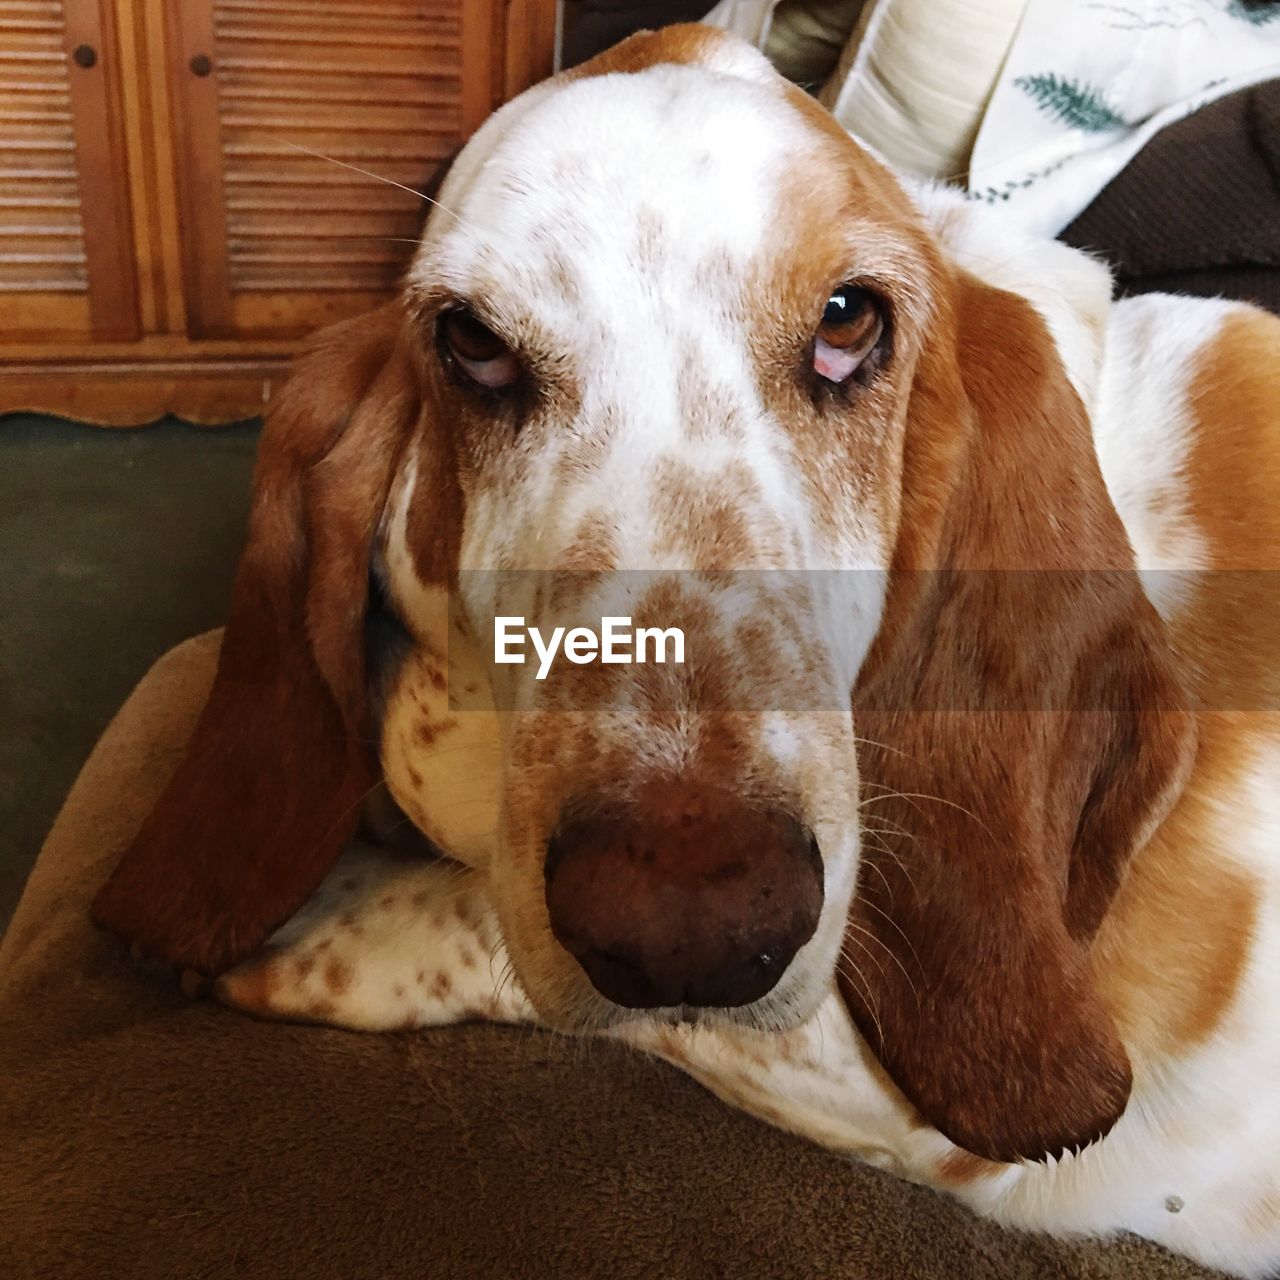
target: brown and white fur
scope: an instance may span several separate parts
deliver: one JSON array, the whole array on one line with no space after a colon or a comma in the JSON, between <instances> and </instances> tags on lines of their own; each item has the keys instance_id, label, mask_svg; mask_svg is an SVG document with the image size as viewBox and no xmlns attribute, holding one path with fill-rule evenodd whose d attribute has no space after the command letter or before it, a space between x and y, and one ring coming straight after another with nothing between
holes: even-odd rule
<instances>
[{"instance_id":1,"label":"brown and white fur","mask_svg":"<svg viewBox=\"0 0 1280 1280\"><path fill-rule=\"evenodd\" d=\"M1106 270L1062 246L1030 240L946 191L908 189L746 46L704 27L642 36L520 97L487 123L455 162L397 303L319 335L270 413L217 683L184 762L96 904L96 918L156 956L218 978L219 998L252 1012L376 1030L488 1017L614 1037L680 1065L722 1098L771 1122L954 1195L1005 1224L1062 1233L1130 1230L1243 1276L1280 1267L1280 610L1280 323L1245 306L1161 296L1112 303ZM734 1008L626 1008L603 996L549 926L547 845L583 795L667 830L710 822L706 808L783 806L821 851L821 904L806 940L770 991ZM621 611L687 624L690 666L602 674L602 668L491 667L484 654L495 610L549 625ZM892 347L866 380L837 395L813 391L814 332L830 291L850 279L875 292L891 315ZM480 395L451 375L436 338L441 312L461 301L483 316L526 370L518 397ZM353 839L368 801L405 816L448 860ZM371 576L402 636L394 661L367 660Z\"/></svg>"}]
</instances>

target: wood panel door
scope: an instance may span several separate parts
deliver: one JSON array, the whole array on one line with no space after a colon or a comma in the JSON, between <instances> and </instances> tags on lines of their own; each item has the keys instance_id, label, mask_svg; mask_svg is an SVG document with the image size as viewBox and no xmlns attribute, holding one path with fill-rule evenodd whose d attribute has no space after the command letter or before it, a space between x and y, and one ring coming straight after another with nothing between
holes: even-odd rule
<instances>
[{"instance_id":1,"label":"wood panel door","mask_svg":"<svg viewBox=\"0 0 1280 1280\"><path fill-rule=\"evenodd\" d=\"M117 51L108 0L0 0L0 342L35 342L65 339L129 340L138 334L137 286L129 202L129 178L117 91Z\"/></svg>"},{"instance_id":2,"label":"wood panel door","mask_svg":"<svg viewBox=\"0 0 1280 1280\"><path fill-rule=\"evenodd\" d=\"M417 193L493 105L503 0L186 0L174 8L169 39L188 325L192 338L278 338L301 334L332 320L369 309L396 287L429 207Z\"/></svg>"}]
</instances>

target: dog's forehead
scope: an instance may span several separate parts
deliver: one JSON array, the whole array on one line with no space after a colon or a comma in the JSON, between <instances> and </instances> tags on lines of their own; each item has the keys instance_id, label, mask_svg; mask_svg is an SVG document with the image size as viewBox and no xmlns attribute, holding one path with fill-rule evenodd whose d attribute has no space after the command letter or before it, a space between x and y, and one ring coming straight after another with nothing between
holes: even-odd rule
<instances>
[{"instance_id":1,"label":"dog's forehead","mask_svg":"<svg viewBox=\"0 0 1280 1280\"><path fill-rule=\"evenodd\" d=\"M447 184L441 198L450 211L435 217L414 269L414 283L447 288L467 296L525 286L553 267L562 285L604 282L618 269L651 277L676 276L713 264L723 272L745 275L753 263L776 247L788 210L781 196L796 167L819 164L824 139L789 102L780 86L695 65L661 64L637 73L596 76L552 86L475 141L463 181Z\"/></svg>"}]
</instances>

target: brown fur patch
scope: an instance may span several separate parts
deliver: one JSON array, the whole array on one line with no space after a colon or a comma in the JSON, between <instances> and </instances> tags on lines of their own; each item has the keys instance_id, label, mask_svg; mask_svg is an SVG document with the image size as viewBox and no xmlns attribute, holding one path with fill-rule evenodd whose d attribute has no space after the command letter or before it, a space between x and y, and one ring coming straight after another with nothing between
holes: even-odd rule
<instances>
[{"instance_id":1,"label":"brown fur patch","mask_svg":"<svg viewBox=\"0 0 1280 1280\"><path fill-rule=\"evenodd\" d=\"M455 718L451 717L441 721L435 721L425 718L417 723L415 730L415 738L418 745L424 748L431 748L441 736L447 734L457 728L458 722Z\"/></svg>"},{"instance_id":2,"label":"brown fur patch","mask_svg":"<svg viewBox=\"0 0 1280 1280\"><path fill-rule=\"evenodd\" d=\"M661 217L652 207L643 207L637 212L634 250L632 256L633 266L642 271L652 271L661 263L664 250L665 227Z\"/></svg>"},{"instance_id":3,"label":"brown fur patch","mask_svg":"<svg viewBox=\"0 0 1280 1280\"><path fill-rule=\"evenodd\" d=\"M659 523L654 551L659 560L671 557L687 558L695 569L706 571L737 569L753 566L757 547L769 541L757 537L747 505L752 491L740 476L735 479L718 473L713 491L709 491L707 475L670 457L659 459L649 476Z\"/></svg>"},{"instance_id":4,"label":"brown fur patch","mask_svg":"<svg viewBox=\"0 0 1280 1280\"><path fill-rule=\"evenodd\" d=\"M1264 746L1259 724L1239 715L1201 716L1200 745L1195 770L1178 806L1133 862L1098 936L1091 960L1097 986L1114 1014L1132 1053L1145 1059L1180 1052L1203 1042L1221 1025L1239 989L1257 919L1261 889L1253 877L1232 863L1220 803L1253 764L1251 746Z\"/></svg>"},{"instance_id":5,"label":"brown fur patch","mask_svg":"<svg viewBox=\"0 0 1280 1280\"><path fill-rule=\"evenodd\" d=\"M948 1187L967 1186L984 1178L998 1174L1004 1166L956 1148L939 1162L936 1171L936 1178Z\"/></svg>"},{"instance_id":6,"label":"brown fur patch","mask_svg":"<svg viewBox=\"0 0 1280 1280\"><path fill-rule=\"evenodd\" d=\"M579 304L581 297L581 290L578 279L578 275L561 252L554 249L548 254L547 277L554 292L569 304Z\"/></svg>"},{"instance_id":7,"label":"brown fur patch","mask_svg":"<svg viewBox=\"0 0 1280 1280\"><path fill-rule=\"evenodd\" d=\"M565 483L580 481L598 471L608 458L618 434L623 428L624 417L616 405L606 405L594 415L590 431L557 441L559 452L555 465L557 475ZM575 419L577 409L571 404L560 404L555 411L546 413L547 419L558 424Z\"/></svg>"},{"instance_id":8,"label":"brown fur patch","mask_svg":"<svg viewBox=\"0 0 1280 1280\"><path fill-rule=\"evenodd\" d=\"M215 992L219 999L234 1007L250 1013L267 1016L274 1014L274 1001L281 984L281 976L277 962L260 956L250 963L247 968L228 975L215 984Z\"/></svg>"},{"instance_id":9,"label":"brown fur patch","mask_svg":"<svg viewBox=\"0 0 1280 1280\"><path fill-rule=\"evenodd\" d=\"M1211 571L1195 578L1195 598L1180 625L1178 641L1190 660L1204 706L1218 710L1280 709L1280 588L1275 577L1280 568L1280 504L1275 500L1280 481L1280 319L1257 310L1232 314L1191 375L1191 407L1196 419L1194 443L1186 468L1187 500L1193 524L1206 543Z\"/></svg>"},{"instance_id":10,"label":"brown fur patch","mask_svg":"<svg viewBox=\"0 0 1280 1280\"><path fill-rule=\"evenodd\" d=\"M349 989L353 976L350 966L336 959L332 959L327 962L324 971L324 980L327 987L335 996L339 996Z\"/></svg>"},{"instance_id":11,"label":"brown fur patch","mask_svg":"<svg viewBox=\"0 0 1280 1280\"><path fill-rule=\"evenodd\" d=\"M1272 1240L1280 1223L1280 1186L1273 1185L1255 1203L1246 1216L1246 1221L1259 1240Z\"/></svg>"},{"instance_id":12,"label":"brown fur patch","mask_svg":"<svg viewBox=\"0 0 1280 1280\"><path fill-rule=\"evenodd\" d=\"M695 347L683 358L677 381L677 414L680 424L691 440L700 441L724 438L740 440L743 436L742 411L735 397L728 389L713 382L705 370L703 353Z\"/></svg>"}]
</instances>

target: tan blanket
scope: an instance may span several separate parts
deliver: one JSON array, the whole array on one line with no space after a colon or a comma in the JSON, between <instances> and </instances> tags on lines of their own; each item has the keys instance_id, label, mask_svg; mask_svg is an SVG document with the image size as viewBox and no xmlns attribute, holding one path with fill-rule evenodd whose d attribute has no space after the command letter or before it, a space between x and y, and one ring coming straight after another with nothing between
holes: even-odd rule
<instances>
[{"instance_id":1,"label":"tan blanket","mask_svg":"<svg viewBox=\"0 0 1280 1280\"><path fill-rule=\"evenodd\" d=\"M1211 1274L1137 1241L1068 1244L1002 1232L947 1199L826 1153L723 1106L673 1069L613 1046L485 1025L379 1036L259 1022L181 996L171 975L134 965L86 920L88 900L165 780L211 681L218 636L192 640L160 661L116 718L86 766L50 836L0 952L0 1274L9 1277L265 1277L300 1280L316 1277L838 1277L1172 1280Z\"/></svg>"}]
</instances>

